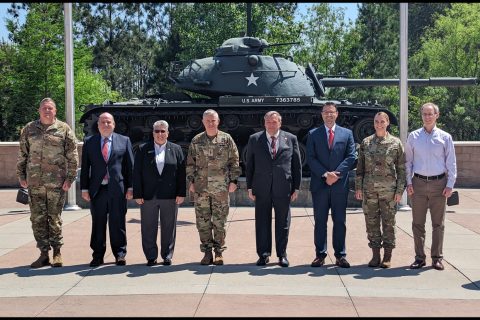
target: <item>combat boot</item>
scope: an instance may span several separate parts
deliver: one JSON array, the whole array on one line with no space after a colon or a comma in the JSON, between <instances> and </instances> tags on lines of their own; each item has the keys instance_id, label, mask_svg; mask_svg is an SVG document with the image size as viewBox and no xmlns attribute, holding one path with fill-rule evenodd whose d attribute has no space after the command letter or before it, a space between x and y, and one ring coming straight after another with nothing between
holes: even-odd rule
<instances>
[{"instance_id":1,"label":"combat boot","mask_svg":"<svg viewBox=\"0 0 480 320\"><path fill-rule=\"evenodd\" d=\"M214 265L223 265L224 263L224 262L223 258L222 253L218 252L215 252L215 260L213 262Z\"/></svg>"},{"instance_id":2,"label":"combat boot","mask_svg":"<svg viewBox=\"0 0 480 320\"><path fill-rule=\"evenodd\" d=\"M62 257L61 255L60 248L54 248L53 251L53 256L52 267L62 267L63 265Z\"/></svg>"},{"instance_id":3,"label":"combat boot","mask_svg":"<svg viewBox=\"0 0 480 320\"><path fill-rule=\"evenodd\" d=\"M369 267L377 267L379 266L381 261L380 252L380 248L372 248L372 252L373 254L372 258L368 264Z\"/></svg>"},{"instance_id":4,"label":"combat boot","mask_svg":"<svg viewBox=\"0 0 480 320\"><path fill-rule=\"evenodd\" d=\"M383 260L381 264L381 267L384 268L390 268L391 266L392 248L385 248L384 251L384 255Z\"/></svg>"},{"instance_id":5,"label":"combat boot","mask_svg":"<svg viewBox=\"0 0 480 320\"><path fill-rule=\"evenodd\" d=\"M31 268L40 268L44 266L49 265L50 263L48 252L48 250L41 250L41 254L39 258L31 264Z\"/></svg>"},{"instance_id":6,"label":"combat boot","mask_svg":"<svg viewBox=\"0 0 480 320\"><path fill-rule=\"evenodd\" d=\"M205 254L200 263L202 265L209 265L213 263L213 256L211 251L206 251Z\"/></svg>"}]
</instances>

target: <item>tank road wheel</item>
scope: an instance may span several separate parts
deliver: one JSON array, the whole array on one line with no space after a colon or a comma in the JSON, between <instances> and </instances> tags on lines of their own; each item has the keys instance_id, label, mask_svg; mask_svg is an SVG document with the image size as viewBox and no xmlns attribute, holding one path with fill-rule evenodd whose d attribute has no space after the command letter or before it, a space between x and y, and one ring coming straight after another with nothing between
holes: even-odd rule
<instances>
[{"instance_id":1,"label":"tank road wheel","mask_svg":"<svg viewBox=\"0 0 480 320\"><path fill-rule=\"evenodd\" d=\"M198 115L191 115L187 120L187 124L189 128L193 130L197 130L201 128L202 126L202 117L201 117Z\"/></svg>"},{"instance_id":2,"label":"tank road wheel","mask_svg":"<svg viewBox=\"0 0 480 320\"><path fill-rule=\"evenodd\" d=\"M363 139L375 133L373 118L364 118L355 122L353 129L354 141L360 143L361 143Z\"/></svg>"},{"instance_id":3,"label":"tank road wheel","mask_svg":"<svg viewBox=\"0 0 480 320\"><path fill-rule=\"evenodd\" d=\"M237 115L226 115L223 120L223 122L228 129L234 131L232 130L236 130L239 127L240 121Z\"/></svg>"},{"instance_id":4,"label":"tank road wheel","mask_svg":"<svg viewBox=\"0 0 480 320\"><path fill-rule=\"evenodd\" d=\"M312 115L304 113L305 114L300 114L297 119L297 123L300 128L306 129L310 128L313 124L313 119Z\"/></svg>"}]
</instances>

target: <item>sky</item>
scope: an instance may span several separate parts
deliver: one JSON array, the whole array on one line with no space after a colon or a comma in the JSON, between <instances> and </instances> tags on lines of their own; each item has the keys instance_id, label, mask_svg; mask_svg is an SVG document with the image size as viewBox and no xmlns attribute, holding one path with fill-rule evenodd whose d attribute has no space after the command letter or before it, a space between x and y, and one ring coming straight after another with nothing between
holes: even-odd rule
<instances>
[{"instance_id":1,"label":"sky","mask_svg":"<svg viewBox=\"0 0 480 320\"><path fill-rule=\"evenodd\" d=\"M7 9L10 7L10 3L0 3L0 40L5 39L3 40L8 40L8 32L6 29L6 23L5 21L8 17L7 13ZM358 15L357 3L331 3L331 5L337 8L342 7L346 9L345 14L345 18L348 22L348 19L354 21ZM299 3L300 11L306 13L306 7L312 4L307 3Z\"/></svg>"}]
</instances>

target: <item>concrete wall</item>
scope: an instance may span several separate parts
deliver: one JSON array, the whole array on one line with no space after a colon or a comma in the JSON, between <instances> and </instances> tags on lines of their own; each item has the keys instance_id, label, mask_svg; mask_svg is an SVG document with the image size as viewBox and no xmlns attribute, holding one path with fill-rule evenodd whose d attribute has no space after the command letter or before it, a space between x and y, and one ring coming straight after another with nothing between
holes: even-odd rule
<instances>
[{"instance_id":1,"label":"concrete wall","mask_svg":"<svg viewBox=\"0 0 480 320\"><path fill-rule=\"evenodd\" d=\"M469 187L476 188L480 187L480 142L454 142L456 151L458 176L455 187ZM19 145L18 142L0 142L0 187L19 187L16 175L16 163ZM253 206L253 202L249 200L246 194L246 186L244 178L239 180L239 190L231 196L231 205ZM311 206L311 195L309 191L309 178L305 178L302 182L300 194L295 206ZM349 193L349 206L354 207L358 207L360 203L353 198L353 192ZM83 201L80 196L79 190L77 193L77 204L82 207L86 207L89 205ZM79 143L78 147L80 159L81 159L81 151L83 143ZM130 201L130 206L136 206L135 201ZM185 205L193 205L188 201L188 196ZM77 191L79 187L77 182Z\"/></svg>"}]
</instances>

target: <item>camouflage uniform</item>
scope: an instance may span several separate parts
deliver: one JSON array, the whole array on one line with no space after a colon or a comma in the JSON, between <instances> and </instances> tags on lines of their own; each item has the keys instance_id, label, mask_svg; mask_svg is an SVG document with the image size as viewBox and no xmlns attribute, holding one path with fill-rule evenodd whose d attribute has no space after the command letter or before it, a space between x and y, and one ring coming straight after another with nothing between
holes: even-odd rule
<instances>
[{"instance_id":1,"label":"camouflage uniform","mask_svg":"<svg viewBox=\"0 0 480 320\"><path fill-rule=\"evenodd\" d=\"M381 248L383 243L384 248L395 248L395 224L396 204L394 197L396 194L401 196L405 188L405 157L403 145L400 140L387 132L386 137L378 137L374 134L364 139L360 146L355 181L355 189L363 191L363 198L362 207L365 215L366 227L370 248ZM383 235L380 229L380 218L382 223Z\"/></svg>"},{"instance_id":2,"label":"camouflage uniform","mask_svg":"<svg viewBox=\"0 0 480 320\"><path fill-rule=\"evenodd\" d=\"M195 190L195 198L196 225L199 232L201 242L200 247L201 252L211 251L213 247L216 253L221 253L226 249L225 244L225 238L226 234L225 225L229 210L229 198L228 187L230 182L236 182L241 172L239 165L239 154L235 143L230 135L219 130L217 136L212 139L207 136L206 132L202 132L194 137L191 142L188 153L186 167L187 181L194 182Z\"/></svg>"},{"instance_id":3,"label":"camouflage uniform","mask_svg":"<svg viewBox=\"0 0 480 320\"><path fill-rule=\"evenodd\" d=\"M19 179L27 181L30 199L31 220L34 237L37 242L37 247L42 251L47 251L51 248L60 248L63 244L63 237L61 231L62 221L61 216L66 194L61 187L65 180L73 184L76 177L78 162L77 142L73 132L67 124L57 119L51 126L44 125L38 120L30 122L22 129L19 141L20 145L17 163L17 175Z\"/></svg>"}]
</instances>

